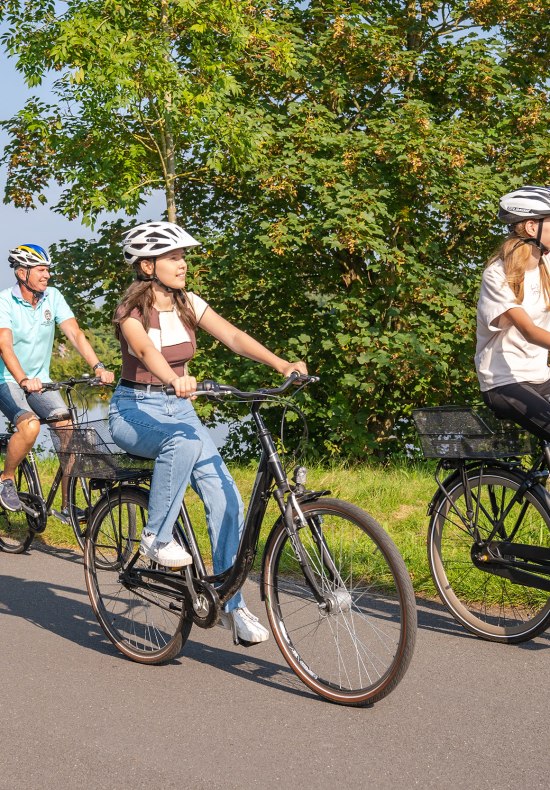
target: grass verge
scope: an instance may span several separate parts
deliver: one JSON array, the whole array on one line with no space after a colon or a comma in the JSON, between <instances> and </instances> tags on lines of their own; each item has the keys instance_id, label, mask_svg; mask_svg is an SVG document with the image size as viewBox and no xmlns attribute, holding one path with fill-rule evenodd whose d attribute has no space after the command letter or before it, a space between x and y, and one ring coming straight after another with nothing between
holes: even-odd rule
<instances>
[{"instance_id":1,"label":"grass verge","mask_svg":"<svg viewBox=\"0 0 550 790\"><path fill-rule=\"evenodd\" d=\"M427 506L435 489L433 477L426 465L417 464L384 467L372 465L348 467L337 465L329 467L312 467L308 469L308 487L319 490L329 489L333 497L344 499L366 510L389 532L403 556L417 592L431 597L435 595L426 557ZM70 527L63 524L54 517L50 517L44 534L36 536L36 541L55 546L77 548L77 543ZM187 502L203 553L206 558L211 555L202 505L194 493L190 492L187 497ZM246 504L250 496L256 469L251 466L232 466L231 470ZM275 503L271 502L262 528L257 563L259 563L265 540L278 515ZM39 466L44 492L48 491L57 466L54 458L40 460ZM60 507L60 494L53 507Z\"/></svg>"}]
</instances>

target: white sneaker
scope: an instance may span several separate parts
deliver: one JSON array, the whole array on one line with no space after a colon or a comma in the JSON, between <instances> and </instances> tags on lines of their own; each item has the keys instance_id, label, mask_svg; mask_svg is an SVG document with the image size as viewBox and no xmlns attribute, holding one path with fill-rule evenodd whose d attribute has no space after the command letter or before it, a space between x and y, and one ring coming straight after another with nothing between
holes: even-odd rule
<instances>
[{"instance_id":1,"label":"white sneaker","mask_svg":"<svg viewBox=\"0 0 550 790\"><path fill-rule=\"evenodd\" d=\"M251 613L246 607L234 609L234 610L228 613L223 610L220 614L220 625L225 628L232 630L234 641L236 644L240 641L252 644L260 643L266 641L269 637L269 631L261 625L258 618Z\"/></svg>"},{"instance_id":2,"label":"white sneaker","mask_svg":"<svg viewBox=\"0 0 550 790\"><path fill-rule=\"evenodd\" d=\"M178 543L173 539L167 543L161 543L157 541L157 535L143 531L139 548L140 553L164 566L175 568L186 566L192 563L192 556Z\"/></svg>"}]
</instances>

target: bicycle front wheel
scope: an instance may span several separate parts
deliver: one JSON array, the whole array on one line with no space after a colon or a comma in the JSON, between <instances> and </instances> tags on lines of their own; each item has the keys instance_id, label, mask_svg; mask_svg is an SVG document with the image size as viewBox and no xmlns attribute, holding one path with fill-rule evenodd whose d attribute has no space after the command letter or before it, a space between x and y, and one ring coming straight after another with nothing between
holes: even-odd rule
<instances>
[{"instance_id":1,"label":"bicycle front wheel","mask_svg":"<svg viewBox=\"0 0 550 790\"><path fill-rule=\"evenodd\" d=\"M78 544L82 550L84 550L87 528L90 520L92 509L101 496L101 489L98 481L91 480L86 478L70 477L68 484L68 509L71 525Z\"/></svg>"},{"instance_id":2,"label":"bicycle front wheel","mask_svg":"<svg viewBox=\"0 0 550 790\"><path fill-rule=\"evenodd\" d=\"M433 579L442 600L455 619L474 635L487 640L508 643L516 643L528 640L543 632L550 624L550 598L548 592L513 581L505 575L497 575L475 564L473 560L497 527L491 540L495 547L501 546L509 540L526 548L537 547L550 548L550 517L546 505L544 492L539 486L526 490L520 499L512 501L524 479L521 475L505 469L488 468L482 472L478 469L468 471L468 484L471 490L475 524L469 527L465 523L466 505L464 487L458 476L445 485L448 497L440 496L435 504L428 532L428 559Z\"/></svg>"},{"instance_id":3,"label":"bicycle front wheel","mask_svg":"<svg viewBox=\"0 0 550 790\"><path fill-rule=\"evenodd\" d=\"M120 652L132 660L147 664L159 664L170 660L178 654L189 633L192 623L186 616L185 605L156 589L153 581L149 584L138 576L141 569L157 569L155 563L137 553L142 530L147 522L148 492L133 486L112 490L98 502L93 512L85 547L85 579L93 610L106 635ZM133 576L127 572L130 564L136 572Z\"/></svg>"},{"instance_id":4,"label":"bicycle front wheel","mask_svg":"<svg viewBox=\"0 0 550 790\"><path fill-rule=\"evenodd\" d=\"M44 525L43 520L36 521L22 510L14 512L0 507L0 550L9 553L17 554L26 551L32 542L36 532L42 531ZM37 494L37 488L32 469L25 458L16 470L15 485L20 494ZM32 507L33 502L29 503Z\"/></svg>"},{"instance_id":5,"label":"bicycle front wheel","mask_svg":"<svg viewBox=\"0 0 550 790\"><path fill-rule=\"evenodd\" d=\"M278 645L287 663L306 685L322 697L339 704L362 705L376 702L392 691L404 675L412 657L417 627L415 600L411 581L403 560L392 540L375 520L358 507L334 499L322 499L301 505L308 526L296 522L300 540L306 552L319 595L314 594L313 587L305 577L282 520L275 525L266 547L263 587L269 621Z\"/></svg>"}]
</instances>

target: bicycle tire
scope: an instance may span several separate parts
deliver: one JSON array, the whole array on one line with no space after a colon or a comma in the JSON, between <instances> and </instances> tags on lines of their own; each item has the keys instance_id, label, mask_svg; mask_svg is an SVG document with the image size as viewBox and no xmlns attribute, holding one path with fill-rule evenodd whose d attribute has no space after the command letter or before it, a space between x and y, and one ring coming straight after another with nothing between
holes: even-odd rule
<instances>
[{"instance_id":1,"label":"bicycle tire","mask_svg":"<svg viewBox=\"0 0 550 790\"><path fill-rule=\"evenodd\" d=\"M379 701L393 690L405 674L413 654L417 627L416 607L412 584L404 562L391 538L371 516L356 506L335 499L324 498L300 505L309 527L297 527L302 544L306 550L318 585L328 599L331 593L336 604L330 612L317 601L297 559L282 519L275 524L265 549L262 588L270 624L277 643L287 663L304 683L320 696L332 702L350 706L362 706ZM345 587L335 583L322 556L321 541L315 539L315 529L320 531Z\"/></svg>"},{"instance_id":2,"label":"bicycle tire","mask_svg":"<svg viewBox=\"0 0 550 790\"><path fill-rule=\"evenodd\" d=\"M23 511L9 511L0 507L0 549L6 553L17 554L25 552L31 544L36 533L44 530L45 520L41 518L39 523L35 523L32 517ZM18 466L15 477L15 485L19 493L39 495L39 489L31 466L25 458Z\"/></svg>"},{"instance_id":3,"label":"bicycle tire","mask_svg":"<svg viewBox=\"0 0 550 790\"><path fill-rule=\"evenodd\" d=\"M93 482L89 479L77 477L69 477L67 496L69 517L75 538L82 551L84 551L85 546L86 534L92 511L94 506L101 496L101 490L94 488ZM84 511L84 517L81 517L78 511Z\"/></svg>"},{"instance_id":4,"label":"bicycle tire","mask_svg":"<svg viewBox=\"0 0 550 790\"><path fill-rule=\"evenodd\" d=\"M474 539L453 507L465 512L464 488L459 476L455 475L444 483L449 499L442 494L435 500L428 532L428 559L433 579L441 599L456 621L475 636L486 640L512 644L529 640L546 630L550 624L550 597L548 592L516 583L478 568L473 561ZM469 485L472 490L474 512L478 513L477 524L481 537L488 535L525 478L520 473L498 468L486 468L480 475L480 469L467 471ZM538 485L525 491L522 502L515 504L507 514L497 537L498 541L505 540L519 520L518 530L514 539L516 543L550 548L550 514L548 510L546 492Z\"/></svg>"},{"instance_id":5,"label":"bicycle tire","mask_svg":"<svg viewBox=\"0 0 550 790\"><path fill-rule=\"evenodd\" d=\"M184 605L176 605L173 600L163 598L161 594L143 587L133 589L122 580L123 572L137 552L142 528L147 522L148 492L135 486L127 486L113 489L102 497L93 510L85 548L84 563L86 584L93 610L105 634L120 652L134 661L146 664L161 664L173 659L179 652L190 631L192 623L187 617ZM139 554L135 568L157 567L153 562Z\"/></svg>"}]
</instances>

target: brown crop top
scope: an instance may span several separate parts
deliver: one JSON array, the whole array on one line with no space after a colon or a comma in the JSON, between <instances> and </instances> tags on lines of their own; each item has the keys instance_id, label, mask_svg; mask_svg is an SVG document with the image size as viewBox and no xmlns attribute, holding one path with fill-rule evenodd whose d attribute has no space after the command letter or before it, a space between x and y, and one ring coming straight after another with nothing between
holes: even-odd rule
<instances>
[{"instance_id":1,"label":"brown crop top","mask_svg":"<svg viewBox=\"0 0 550 790\"><path fill-rule=\"evenodd\" d=\"M176 311L159 311L153 308L150 318L150 326L148 330L148 335L155 346L161 353L178 376L184 375L186 371L186 364L194 355L196 348L195 331L183 325ZM121 335L120 340L122 360L122 378L132 381L149 384L156 384L161 383L144 365L135 354L123 336ZM209 305L205 301L193 293L186 293L195 312L197 325ZM138 310L134 309L129 316L142 322L142 317Z\"/></svg>"}]
</instances>

